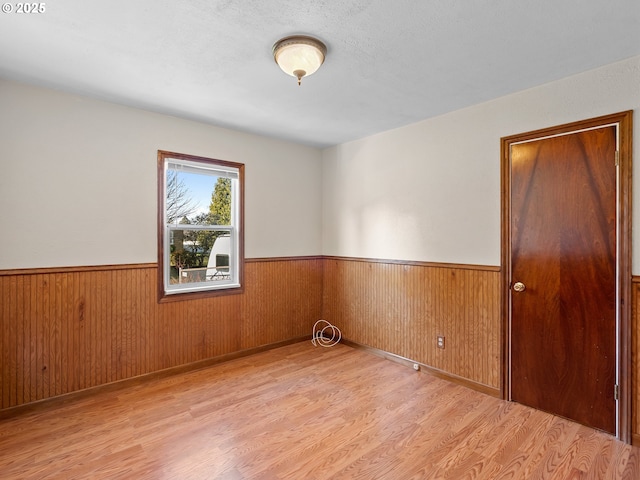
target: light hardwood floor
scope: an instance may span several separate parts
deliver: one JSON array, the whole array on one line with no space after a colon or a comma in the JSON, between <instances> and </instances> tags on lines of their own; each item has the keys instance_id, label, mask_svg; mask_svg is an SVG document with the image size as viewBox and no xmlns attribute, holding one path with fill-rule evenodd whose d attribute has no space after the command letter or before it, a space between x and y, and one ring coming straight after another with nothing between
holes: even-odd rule
<instances>
[{"instance_id":1,"label":"light hardwood floor","mask_svg":"<svg viewBox=\"0 0 640 480\"><path fill-rule=\"evenodd\" d=\"M607 435L554 416L500 400L344 345L323 349L305 341L196 371L90 396L0 420L0 478L41 479L389 479L640 479L639 449L619 442Z\"/></svg>"}]
</instances>

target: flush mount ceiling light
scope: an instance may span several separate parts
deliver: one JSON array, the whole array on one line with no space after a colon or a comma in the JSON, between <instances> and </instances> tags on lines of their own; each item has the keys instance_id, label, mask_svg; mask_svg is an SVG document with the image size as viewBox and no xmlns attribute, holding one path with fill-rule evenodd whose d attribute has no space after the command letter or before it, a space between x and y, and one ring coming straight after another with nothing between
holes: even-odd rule
<instances>
[{"instance_id":1,"label":"flush mount ceiling light","mask_svg":"<svg viewBox=\"0 0 640 480\"><path fill-rule=\"evenodd\" d=\"M324 61L326 53L326 45L313 37L299 35L286 37L280 40L273 45L273 55L276 62L284 72L297 78L300 86L302 77L310 75L317 71Z\"/></svg>"}]
</instances>

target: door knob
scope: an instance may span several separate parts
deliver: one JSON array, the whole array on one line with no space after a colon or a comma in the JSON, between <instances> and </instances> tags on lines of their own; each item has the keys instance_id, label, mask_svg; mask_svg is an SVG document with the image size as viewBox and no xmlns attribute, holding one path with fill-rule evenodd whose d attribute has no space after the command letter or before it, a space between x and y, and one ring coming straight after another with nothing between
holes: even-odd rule
<instances>
[{"instance_id":1,"label":"door knob","mask_svg":"<svg viewBox=\"0 0 640 480\"><path fill-rule=\"evenodd\" d=\"M521 292L525 290L526 289L525 285L521 282L517 282L513 285L513 289L517 292Z\"/></svg>"}]
</instances>

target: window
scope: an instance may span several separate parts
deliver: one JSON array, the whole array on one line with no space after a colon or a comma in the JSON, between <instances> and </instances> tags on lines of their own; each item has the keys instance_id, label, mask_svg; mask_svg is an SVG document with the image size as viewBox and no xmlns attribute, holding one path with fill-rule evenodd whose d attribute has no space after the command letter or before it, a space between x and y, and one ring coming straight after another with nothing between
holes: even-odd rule
<instances>
[{"instance_id":1,"label":"window","mask_svg":"<svg viewBox=\"0 0 640 480\"><path fill-rule=\"evenodd\" d=\"M244 165L236 163L162 151L158 151L159 208L158 231L159 301L185 299L184 294L189 294L189 298L241 292L244 262L242 205L244 185Z\"/></svg>"}]
</instances>

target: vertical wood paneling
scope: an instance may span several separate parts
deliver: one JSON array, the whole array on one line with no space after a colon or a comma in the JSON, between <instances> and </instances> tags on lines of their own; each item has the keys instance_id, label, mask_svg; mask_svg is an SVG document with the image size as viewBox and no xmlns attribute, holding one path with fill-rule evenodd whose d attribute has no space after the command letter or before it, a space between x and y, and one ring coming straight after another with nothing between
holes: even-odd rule
<instances>
[{"instance_id":1,"label":"vertical wood paneling","mask_svg":"<svg viewBox=\"0 0 640 480\"><path fill-rule=\"evenodd\" d=\"M39 359L37 376L42 376L43 391L42 395L39 399L54 396L51 392L51 366L49 360L51 353L51 295L50 288L51 280L49 275L45 274L39 281L37 289L42 293L40 299L37 303L42 308L41 313L38 317L42 326L42 330L38 333L42 336L42 343L43 347Z\"/></svg>"},{"instance_id":2,"label":"vertical wood paneling","mask_svg":"<svg viewBox=\"0 0 640 480\"><path fill-rule=\"evenodd\" d=\"M36 296L38 279L34 277L30 277L30 294L31 330L31 355L30 359L31 385L31 397L32 401L42 398L42 376L38 374L38 362L42 349L42 337L39 331L39 326L37 320L41 314L41 308Z\"/></svg>"},{"instance_id":3,"label":"vertical wood paneling","mask_svg":"<svg viewBox=\"0 0 640 480\"><path fill-rule=\"evenodd\" d=\"M634 438L634 444L640 444L640 357L639 353L640 345L640 278L634 277L632 285L632 314L631 318L632 346L632 359L631 374L632 396L631 406L632 416L632 435Z\"/></svg>"},{"instance_id":4,"label":"vertical wood paneling","mask_svg":"<svg viewBox=\"0 0 640 480\"><path fill-rule=\"evenodd\" d=\"M494 388L500 388L500 279L498 271L391 263L383 263L344 259L325 259L323 317L340 328L346 339L408 358L471 381ZM436 335L445 335L447 347L443 350L436 348Z\"/></svg>"},{"instance_id":5,"label":"vertical wood paneling","mask_svg":"<svg viewBox=\"0 0 640 480\"><path fill-rule=\"evenodd\" d=\"M344 338L415 360L441 370L493 388L499 388L500 290L497 271L344 260L331 258L246 262L245 294L160 304L156 300L156 270L154 266L91 271L5 275L0 276L0 390L1 408L7 408L114 381L310 334L314 322L322 317L342 328ZM640 437L640 376L638 371L640 279L633 280L632 432ZM435 335L446 335L446 350L435 348Z\"/></svg>"},{"instance_id":6,"label":"vertical wood paneling","mask_svg":"<svg viewBox=\"0 0 640 480\"><path fill-rule=\"evenodd\" d=\"M23 402L22 394L23 378L22 354L23 332L23 317L20 313L19 303L21 298L17 293L20 289L22 285L21 278L16 278L12 285L12 291L11 302L12 300L11 317L15 320L11 322L11 336L16 339L15 344L11 346L10 350L12 355L11 362L11 373L16 377L12 382L13 394L11 395L14 402Z\"/></svg>"},{"instance_id":7,"label":"vertical wood paneling","mask_svg":"<svg viewBox=\"0 0 640 480\"><path fill-rule=\"evenodd\" d=\"M34 273L24 272L0 275L0 375L0 400L3 409L165 369L311 334L311 327L321 316L323 260L316 257L275 261L251 261L246 264L245 294L241 294L158 304L156 296L156 266L119 266L109 270L104 269Z\"/></svg>"}]
</instances>

